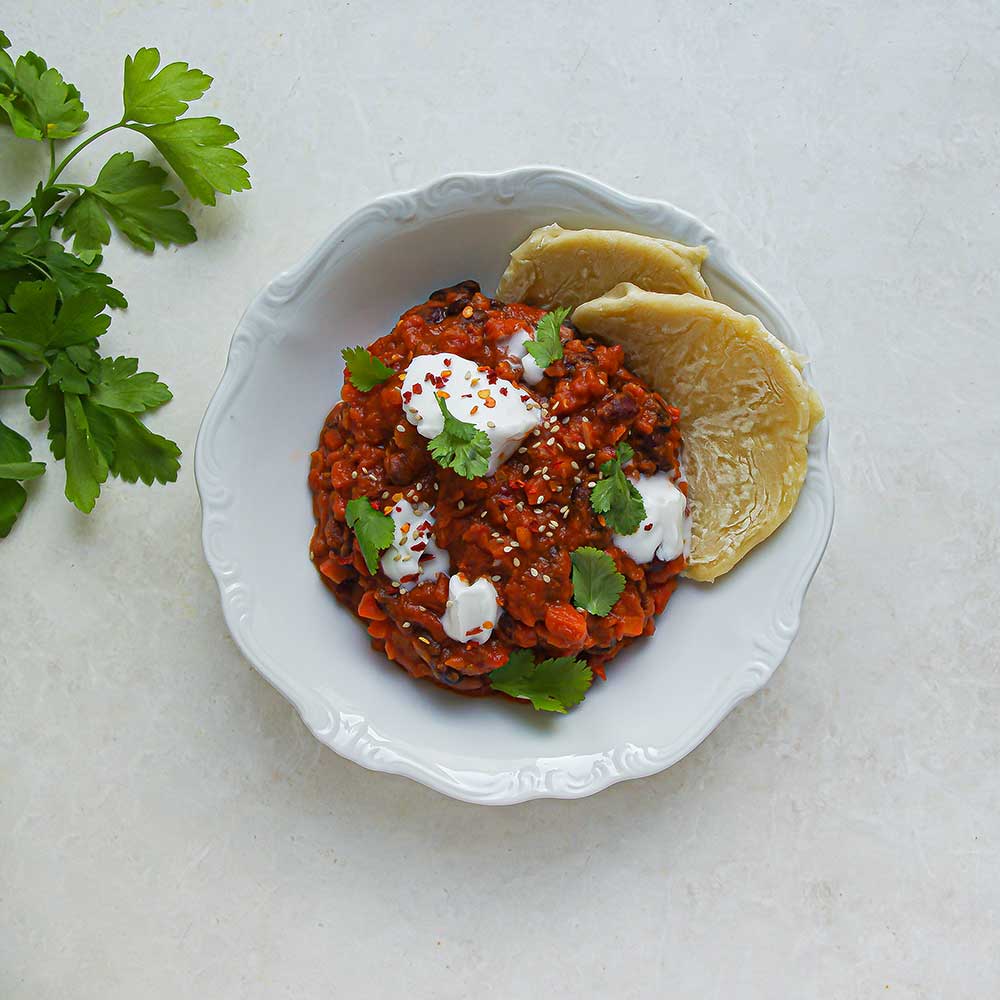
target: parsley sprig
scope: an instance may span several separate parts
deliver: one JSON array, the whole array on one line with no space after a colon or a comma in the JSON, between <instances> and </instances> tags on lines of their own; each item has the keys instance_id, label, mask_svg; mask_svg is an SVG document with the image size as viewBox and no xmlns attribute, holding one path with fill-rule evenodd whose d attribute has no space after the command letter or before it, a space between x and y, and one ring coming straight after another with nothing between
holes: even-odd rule
<instances>
[{"instance_id":1,"label":"parsley sprig","mask_svg":"<svg viewBox=\"0 0 1000 1000\"><path fill-rule=\"evenodd\" d=\"M596 616L603 617L608 615L624 589L626 579L617 569L614 559L606 552L589 546L581 546L571 553L573 597L576 606Z\"/></svg>"},{"instance_id":2,"label":"parsley sprig","mask_svg":"<svg viewBox=\"0 0 1000 1000\"><path fill-rule=\"evenodd\" d=\"M617 534L626 535L635 533L647 516L642 498L637 488L623 473L623 466L634 457L634 451L626 442L619 442L615 458L602 464L601 468L602 478L591 488L591 505L595 512L604 516L606 524Z\"/></svg>"},{"instance_id":3,"label":"parsley sprig","mask_svg":"<svg viewBox=\"0 0 1000 1000\"><path fill-rule=\"evenodd\" d=\"M585 662L569 657L549 659L536 663L530 651L522 649L513 653L506 664L490 673L490 683L492 688L519 699L529 700L536 710L557 712L563 714L582 701L592 682L593 676L591 669Z\"/></svg>"},{"instance_id":4,"label":"parsley sprig","mask_svg":"<svg viewBox=\"0 0 1000 1000\"><path fill-rule=\"evenodd\" d=\"M65 462L67 499L89 514L108 475L149 484L175 481L181 452L175 443L146 429L141 416L171 400L171 393L153 372L139 372L136 358L100 356L97 345L111 323L107 310L127 307L126 299L99 267L114 230L142 250L194 242L197 234L167 182L167 171L128 152L113 153L90 184L66 180L63 174L78 155L97 139L119 129L147 137L194 199L213 206L216 196L250 188L244 156L230 146L239 136L215 117L181 118L213 82L209 76L181 61L161 67L158 50L144 47L124 61L123 117L83 138L60 157L62 143L79 135L89 119L78 89L33 51L11 58L9 38L0 31L0 127L9 124L15 136L48 145L49 170L28 201L19 210L0 200L0 390L26 391L24 399L33 419L47 422L52 456ZM42 474L45 464L30 461L30 445L20 434L0 422L0 538L9 533L28 496L20 483Z\"/></svg>"},{"instance_id":5,"label":"parsley sprig","mask_svg":"<svg viewBox=\"0 0 1000 1000\"><path fill-rule=\"evenodd\" d=\"M443 430L429 442L428 447L433 458L443 467L452 469L462 478L473 479L485 475L488 469L491 452L490 440L486 433L469 423L460 420L451 414L441 396L436 396L437 402L444 418Z\"/></svg>"},{"instance_id":6,"label":"parsley sprig","mask_svg":"<svg viewBox=\"0 0 1000 1000\"><path fill-rule=\"evenodd\" d=\"M342 357L348 370L349 380L353 386L363 392L368 392L376 385L383 383L395 374L394 370L388 366L364 348L358 346L342 349Z\"/></svg>"},{"instance_id":7,"label":"parsley sprig","mask_svg":"<svg viewBox=\"0 0 1000 1000\"><path fill-rule=\"evenodd\" d=\"M539 322L536 328L534 339L525 341L525 347L542 370L563 357L563 347L560 336L560 328L571 310L567 308L559 307L545 314Z\"/></svg>"},{"instance_id":8,"label":"parsley sprig","mask_svg":"<svg viewBox=\"0 0 1000 1000\"><path fill-rule=\"evenodd\" d=\"M346 506L346 518L348 525L354 532L369 572L373 575L378 571L380 553L391 545L395 536L395 527L392 517L374 507L368 496L350 500Z\"/></svg>"}]
</instances>

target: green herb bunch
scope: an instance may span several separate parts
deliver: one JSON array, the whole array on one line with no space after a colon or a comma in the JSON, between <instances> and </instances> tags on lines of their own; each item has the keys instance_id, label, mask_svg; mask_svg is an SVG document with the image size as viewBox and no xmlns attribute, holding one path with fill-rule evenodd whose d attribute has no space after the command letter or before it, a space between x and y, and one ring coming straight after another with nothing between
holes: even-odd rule
<instances>
[{"instance_id":1,"label":"green herb bunch","mask_svg":"<svg viewBox=\"0 0 1000 1000\"><path fill-rule=\"evenodd\" d=\"M47 421L51 454L65 464L67 500L88 514L109 474L131 482L174 482L181 452L175 443L147 429L142 416L173 398L155 373L139 371L137 358L100 356L99 340L111 323L109 310L126 308L126 299L101 270L103 248L110 242L113 229L142 250L194 242L197 234L167 183L168 171L128 152L115 152L89 184L71 181L63 175L75 158L94 141L120 128L146 137L194 199L213 206L217 195L250 189L244 157L232 147L238 133L215 117L184 117L190 103L204 95L213 78L178 61L161 68L158 50L146 47L124 60L123 117L64 150L64 143L80 134L89 118L76 87L32 51L11 59L7 35L0 31L0 144L8 124L14 136L48 145L49 171L27 203L19 209L0 199L0 391L24 391L24 401L35 421ZM43 474L46 465L31 458L29 441L0 420L0 539L9 533L28 496L22 483Z\"/></svg>"}]
</instances>

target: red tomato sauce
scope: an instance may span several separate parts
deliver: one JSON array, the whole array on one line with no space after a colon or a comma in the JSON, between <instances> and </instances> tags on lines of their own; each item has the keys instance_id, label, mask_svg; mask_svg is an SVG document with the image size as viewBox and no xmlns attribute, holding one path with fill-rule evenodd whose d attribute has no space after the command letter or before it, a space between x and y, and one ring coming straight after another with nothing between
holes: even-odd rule
<instances>
[{"instance_id":1,"label":"red tomato sauce","mask_svg":"<svg viewBox=\"0 0 1000 1000\"><path fill-rule=\"evenodd\" d=\"M407 310L390 333L374 342L368 350L399 374L365 393L345 379L342 396L325 421L309 475L316 525L309 553L329 590L366 623L373 645L410 672L466 694L491 694L488 675L520 648L534 649L536 657L581 656L603 678L605 664L636 638L654 633L654 616L664 611L685 559L639 565L612 544L612 533L590 506L590 486L600 477L600 464L615 457L615 444L625 439L636 452L630 471L678 473L681 442L678 412L624 367L622 347L567 335L571 326L563 326L564 357L549 367L539 385L521 388L548 409L547 419L492 476L470 481L434 463L426 441L403 416L400 386L409 362L419 355L453 352L521 385L521 364L499 345L519 329L533 328L545 313L527 305L502 303L484 296L472 280L432 294L427 302ZM462 572L471 581L483 575L493 580L503 611L489 640L483 644L457 642L445 634L441 621L448 596L448 579L442 573L404 593L380 571L371 576L346 520L346 503L365 495L387 510L401 498L434 506L436 543L450 554L451 574ZM627 584L609 615L600 618L574 607L570 554L581 545L609 551Z\"/></svg>"}]
</instances>

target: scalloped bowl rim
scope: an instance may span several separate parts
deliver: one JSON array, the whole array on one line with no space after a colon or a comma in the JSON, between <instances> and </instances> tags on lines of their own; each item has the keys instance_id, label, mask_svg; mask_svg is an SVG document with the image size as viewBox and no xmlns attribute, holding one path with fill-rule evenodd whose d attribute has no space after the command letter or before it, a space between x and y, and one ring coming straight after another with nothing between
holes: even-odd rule
<instances>
[{"instance_id":1,"label":"scalloped bowl rim","mask_svg":"<svg viewBox=\"0 0 1000 1000\"><path fill-rule=\"evenodd\" d=\"M326 262L368 221L376 217L402 226L424 213L433 220L445 216L451 192L493 199L499 205L509 204L534 185L554 183L572 188L577 194L634 217L648 231L662 229L667 218L671 233L683 232L685 241L709 245L711 267L772 318L772 332L799 351L806 347L771 296L733 258L729 250L708 225L664 200L633 197L578 172L555 166L531 166L496 173L455 172L409 191L379 196L353 212L291 269L280 273L250 302L231 339L226 366L201 422L195 450L195 477L202 505L202 540L206 559L218 585L225 621L238 647L251 664L295 706L305 724L323 744L368 769L406 776L453 798L480 804L512 804L538 798L577 798L590 795L622 780L647 776L666 769L696 748L741 701L762 688L784 657L797 633L803 599L829 542L834 516L834 499L829 467L829 427L825 418L810 436L807 488L815 499L817 512L809 550L802 553L799 574L791 580L781 602L784 619L777 613L768 633L754 641L755 659L737 671L703 714L667 746L639 746L626 740L592 758L581 776L576 754L497 761L471 756L458 767L453 759L435 760L433 751L381 735L353 708L341 711L301 685L255 642L248 625L246 581L240 580L236 562L219 547L231 497L210 454L210 443L242 378L235 363L239 344L261 336L253 319L266 305L285 302L300 294ZM816 384L811 364L805 369L808 382Z\"/></svg>"}]
</instances>

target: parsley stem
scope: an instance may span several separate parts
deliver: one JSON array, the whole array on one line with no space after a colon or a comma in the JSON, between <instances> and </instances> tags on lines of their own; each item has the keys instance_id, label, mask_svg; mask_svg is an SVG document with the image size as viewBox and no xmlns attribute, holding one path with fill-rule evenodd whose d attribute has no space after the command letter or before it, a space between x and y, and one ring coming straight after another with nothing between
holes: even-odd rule
<instances>
[{"instance_id":1,"label":"parsley stem","mask_svg":"<svg viewBox=\"0 0 1000 1000\"><path fill-rule=\"evenodd\" d=\"M124 116L120 121L101 129L78 144L66 155L60 163L51 170L46 186L51 186L65 168L82 150L102 136L114 130L124 126L125 122Z\"/></svg>"},{"instance_id":2,"label":"parsley stem","mask_svg":"<svg viewBox=\"0 0 1000 1000\"><path fill-rule=\"evenodd\" d=\"M42 190L50 188L65 168L80 152L97 139L108 133L125 125L125 117L120 121L101 129L78 144L65 156L59 164L55 166L55 148L54 141L50 139L50 169L49 176ZM30 200L14 215L0 226L0 232L5 232L20 221L32 209Z\"/></svg>"}]
</instances>

